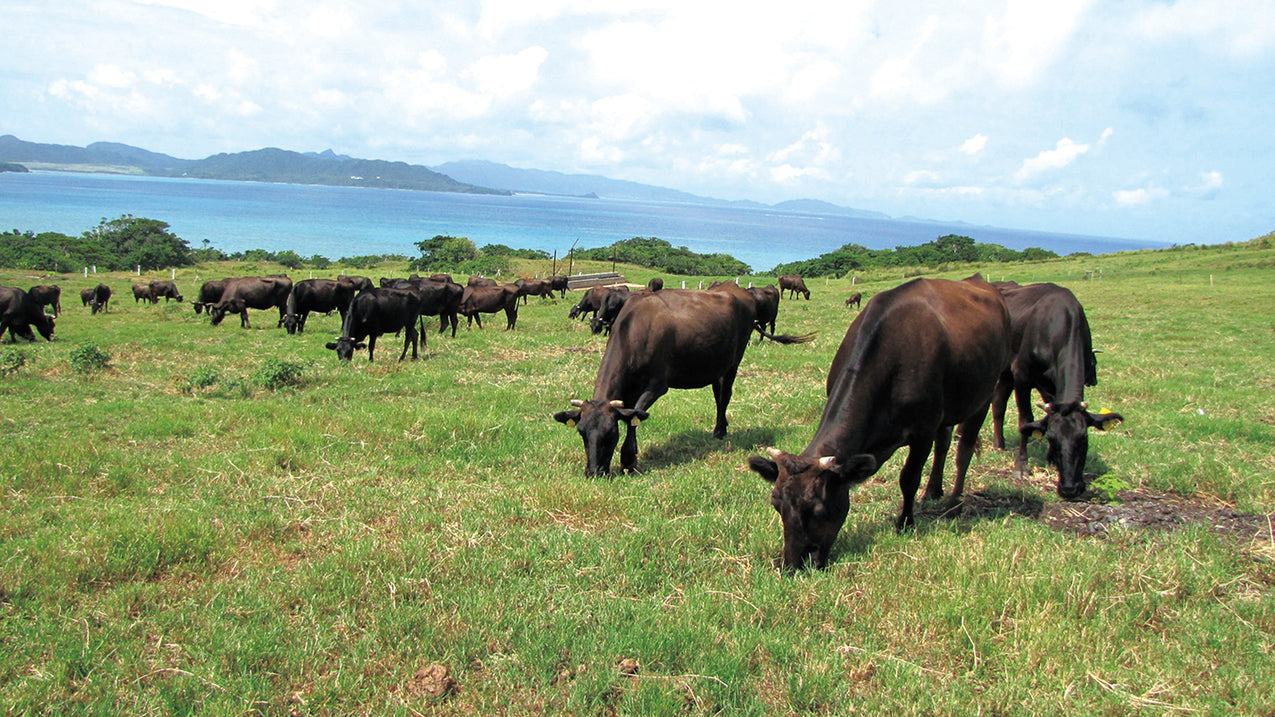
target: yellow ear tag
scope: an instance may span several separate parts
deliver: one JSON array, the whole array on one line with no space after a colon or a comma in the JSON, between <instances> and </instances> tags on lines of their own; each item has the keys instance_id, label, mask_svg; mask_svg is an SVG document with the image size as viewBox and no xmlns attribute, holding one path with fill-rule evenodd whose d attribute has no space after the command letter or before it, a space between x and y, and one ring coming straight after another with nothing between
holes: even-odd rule
<instances>
[{"instance_id":1,"label":"yellow ear tag","mask_svg":"<svg viewBox=\"0 0 1275 717\"><path fill-rule=\"evenodd\" d=\"M1037 430L1032 433L1032 438L1035 439L1040 439L1044 437L1044 433L1038 430Z\"/></svg>"},{"instance_id":2,"label":"yellow ear tag","mask_svg":"<svg viewBox=\"0 0 1275 717\"><path fill-rule=\"evenodd\" d=\"M1107 408L1102 408L1099 412L1100 416L1102 414L1109 414L1114 412Z\"/></svg>"},{"instance_id":3,"label":"yellow ear tag","mask_svg":"<svg viewBox=\"0 0 1275 717\"><path fill-rule=\"evenodd\" d=\"M569 419L566 423L566 427L573 428L577 425L577 421L573 419Z\"/></svg>"},{"instance_id":4,"label":"yellow ear tag","mask_svg":"<svg viewBox=\"0 0 1275 717\"><path fill-rule=\"evenodd\" d=\"M629 425L633 428L634 428L638 427L641 421L637 418L635 416L629 423Z\"/></svg>"}]
</instances>

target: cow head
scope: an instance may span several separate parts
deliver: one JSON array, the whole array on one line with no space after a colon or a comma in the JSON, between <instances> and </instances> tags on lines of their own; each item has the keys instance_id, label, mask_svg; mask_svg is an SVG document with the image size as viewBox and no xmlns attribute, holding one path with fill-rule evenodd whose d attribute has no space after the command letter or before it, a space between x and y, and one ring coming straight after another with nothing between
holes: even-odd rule
<instances>
[{"instance_id":1,"label":"cow head","mask_svg":"<svg viewBox=\"0 0 1275 717\"><path fill-rule=\"evenodd\" d=\"M300 315L293 313L287 313L284 319L284 327L289 335L293 335L295 334L300 323Z\"/></svg>"},{"instance_id":2,"label":"cow head","mask_svg":"<svg viewBox=\"0 0 1275 717\"><path fill-rule=\"evenodd\" d=\"M343 360L351 360L355 351L365 349L367 344L361 341L357 341L350 337L338 337L336 341L327 343L326 348L336 351L338 359Z\"/></svg>"},{"instance_id":3,"label":"cow head","mask_svg":"<svg viewBox=\"0 0 1275 717\"><path fill-rule=\"evenodd\" d=\"M240 299L233 299L231 300L207 305L207 310L210 317L211 326L218 326L225 317L227 313L232 313L241 314L245 308L245 302Z\"/></svg>"},{"instance_id":4,"label":"cow head","mask_svg":"<svg viewBox=\"0 0 1275 717\"><path fill-rule=\"evenodd\" d=\"M754 456L749 459L749 467L773 485L771 503L781 517L784 537L783 568L789 571L805 568L809 562L821 570L826 566L832 546L848 512L850 487L867 479L878 469L878 463L872 455L858 454L841 463L835 456L814 458L794 455L772 448L767 451L770 457Z\"/></svg>"},{"instance_id":5,"label":"cow head","mask_svg":"<svg viewBox=\"0 0 1275 717\"><path fill-rule=\"evenodd\" d=\"M1047 461L1059 470L1058 495L1064 499L1071 500L1077 498L1085 491L1084 470L1087 455L1088 431L1091 427L1104 431L1122 421L1123 417L1119 413L1108 412L1095 414L1089 412L1085 402L1039 404L1046 414L1040 420L1020 426L1023 441L1044 436L1048 442Z\"/></svg>"},{"instance_id":6,"label":"cow head","mask_svg":"<svg viewBox=\"0 0 1275 717\"><path fill-rule=\"evenodd\" d=\"M192 305L196 314L199 315L203 313L204 308L206 304L202 302L193 302Z\"/></svg>"},{"instance_id":7,"label":"cow head","mask_svg":"<svg viewBox=\"0 0 1275 717\"><path fill-rule=\"evenodd\" d=\"M51 341L53 337L55 325L54 319L50 316L42 312L34 323L36 329L47 341ZM33 336L30 340L34 340Z\"/></svg>"},{"instance_id":8,"label":"cow head","mask_svg":"<svg viewBox=\"0 0 1275 717\"><path fill-rule=\"evenodd\" d=\"M554 419L577 430L583 440L586 452L586 476L591 477L597 474L609 474L611 461L619 438L619 424L623 422L628 425L630 431L634 430L641 421L647 419L649 415L646 411L634 408L625 408L622 401L592 400L588 401L572 400L573 410L554 413Z\"/></svg>"}]
</instances>

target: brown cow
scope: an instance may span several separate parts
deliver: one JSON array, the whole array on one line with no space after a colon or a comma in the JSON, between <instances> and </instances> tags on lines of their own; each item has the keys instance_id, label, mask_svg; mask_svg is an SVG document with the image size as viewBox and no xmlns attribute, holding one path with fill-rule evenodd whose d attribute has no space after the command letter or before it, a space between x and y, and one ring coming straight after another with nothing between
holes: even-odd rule
<instances>
[{"instance_id":1,"label":"brown cow","mask_svg":"<svg viewBox=\"0 0 1275 717\"><path fill-rule=\"evenodd\" d=\"M691 389L712 386L716 407L715 438L725 438L728 424L726 413L739 367L756 321L753 303L732 293L679 290L665 290L657 292L638 292L629 299L615 321L595 382L591 401L572 400L573 410L556 413L554 419L578 430L586 450L586 476L608 472L618 439L620 422L629 426L621 451L621 466L627 470L635 464L638 450L636 432L638 422L648 418L647 409L670 389ZM772 336L774 340L786 344L810 342L814 335L800 336Z\"/></svg>"},{"instance_id":2,"label":"brown cow","mask_svg":"<svg viewBox=\"0 0 1275 717\"><path fill-rule=\"evenodd\" d=\"M997 282L997 286L1005 300L1012 322L1012 361L1000 378L992 404L994 447L1005 448L1003 428L1006 405L1011 391L1017 401L1020 442L1014 470L1020 476L1026 467L1028 438L1042 434L1048 442L1047 460L1060 472L1056 492L1064 499L1075 499L1085 491L1084 470L1087 454L1089 428L1103 430L1124 419L1119 413L1090 413L1084 400L1085 386L1097 385L1096 363L1089 326L1082 306L1070 290L1050 283L1020 286L1013 282ZM1041 394L1045 416L1039 421L1033 421L1030 397L1034 388Z\"/></svg>"},{"instance_id":3,"label":"brown cow","mask_svg":"<svg viewBox=\"0 0 1275 717\"><path fill-rule=\"evenodd\" d=\"M527 297L532 295L541 297L541 299L549 298L553 297L553 290L551 282L547 280L539 280L518 278L513 284L518 287L524 306L527 302Z\"/></svg>"},{"instance_id":4,"label":"brown cow","mask_svg":"<svg viewBox=\"0 0 1275 717\"><path fill-rule=\"evenodd\" d=\"M48 306L52 307L53 311L53 316L56 317L60 315L60 300L61 288L55 285L37 285L30 288L27 293L35 301L43 307Z\"/></svg>"},{"instance_id":5,"label":"brown cow","mask_svg":"<svg viewBox=\"0 0 1275 717\"><path fill-rule=\"evenodd\" d=\"M468 286L464 289L458 313L467 316L471 323L477 321L479 328L482 329L480 313L494 313L504 310L507 318L507 331L515 328L518 310L518 288L511 284L495 286Z\"/></svg>"},{"instance_id":6,"label":"brown cow","mask_svg":"<svg viewBox=\"0 0 1275 717\"><path fill-rule=\"evenodd\" d=\"M797 275L786 275L779 277L779 285L781 293L785 291L789 291L789 297L794 299L797 293L803 294L806 300L810 300L810 293L806 286L802 277Z\"/></svg>"},{"instance_id":7,"label":"brown cow","mask_svg":"<svg viewBox=\"0 0 1275 717\"><path fill-rule=\"evenodd\" d=\"M569 318L579 318L583 321L589 313L596 317L598 311L609 293L614 290L628 293L629 289L626 285L608 286L599 285L589 288L577 304L569 311Z\"/></svg>"},{"instance_id":8,"label":"brown cow","mask_svg":"<svg viewBox=\"0 0 1275 717\"><path fill-rule=\"evenodd\" d=\"M166 303L171 299L181 302L185 299L180 293L176 285L173 281L165 280L150 281L149 286L153 300L157 303L159 298L164 298Z\"/></svg>"},{"instance_id":9,"label":"brown cow","mask_svg":"<svg viewBox=\"0 0 1275 717\"><path fill-rule=\"evenodd\" d=\"M18 288L0 286L0 340L7 329L14 344L19 336L29 341L36 341L32 326L48 341L52 341L55 325L54 319L44 312L44 307L31 297L29 293Z\"/></svg>"},{"instance_id":10,"label":"brown cow","mask_svg":"<svg viewBox=\"0 0 1275 717\"><path fill-rule=\"evenodd\" d=\"M220 301L228 279L206 281L201 285L197 299L192 305L196 314L201 314L205 308Z\"/></svg>"},{"instance_id":11,"label":"brown cow","mask_svg":"<svg viewBox=\"0 0 1275 717\"><path fill-rule=\"evenodd\" d=\"M493 287L498 285L497 281L493 279L479 276L470 276L467 282L467 286L474 287Z\"/></svg>"},{"instance_id":12,"label":"brown cow","mask_svg":"<svg viewBox=\"0 0 1275 717\"><path fill-rule=\"evenodd\" d=\"M112 293L110 288L104 284L98 283L92 290L92 297L89 304L91 309L91 315L95 315L100 312L106 313Z\"/></svg>"},{"instance_id":13,"label":"brown cow","mask_svg":"<svg viewBox=\"0 0 1275 717\"><path fill-rule=\"evenodd\" d=\"M909 449L899 480L903 503L896 525L898 531L914 524L913 505L925 461L933 449L934 458L925 498L942 497L942 473L954 426L960 425L953 496L963 493L965 475L997 381L1010 355L1010 318L1000 294L979 275L960 281L917 279L874 296L852 323L832 362L826 385L828 400L811 443L798 456L770 448L769 457L753 456L749 467L774 485L770 501L782 518L784 537L783 563L786 569L799 569L811 558L817 568L825 567L835 538L848 513L850 488L870 478L901 446Z\"/></svg>"},{"instance_id":14,"label":"brown cow","mask_svg":"<svg viewBox=\"0 0 1275 717\"><path fill-rule=\"evenodd\" d=\"M860 306L862 298L862 292L855 292L848 297L845 301L845 305L848 309L852 304L856 308L861 308Z\"/></svg>"},{"instance_id":15,"label":"brown cow","mask_svg":"<svg viewBox=\"0 0 1275 717\"><path fill-rule=\"evenodd\" d=\"M774 334L780 300L780 291L773 286L741 288L735 281L713 281L709 287L709 291L730 292L754 302L756 316L755 327L759 335L758 344L767 336L766 329L769 324L769 333Z\"/></svg>"},{"instance_id":16,"label":"brown cow","mask_svg":"<svg viewBox=\"0 0 1275 717\"><path fill-rule=\"evenodd\" d=\"M157 300L153 294L150 285L134 284L131 289L135 299L135 304L143 300L153 303L157 303Z\"/></svg>"},{"instance_id":17,"label":"brown cow","mask_svg":"<svg viewBox=\"0 0 1275 717\"><path fill-rule=\"evenodd\" d=\"M241 327L247 329L251 328L247 309L266 309L278 307L279 317L276 327L282 327L286 315L287 303L293 284L287 276L268 276L266 277L243 277L226 279L224 290L219 301L207 306L212 326L218 326L227 313L238 313L241 317Z\"/></svg>"}]
</instances>

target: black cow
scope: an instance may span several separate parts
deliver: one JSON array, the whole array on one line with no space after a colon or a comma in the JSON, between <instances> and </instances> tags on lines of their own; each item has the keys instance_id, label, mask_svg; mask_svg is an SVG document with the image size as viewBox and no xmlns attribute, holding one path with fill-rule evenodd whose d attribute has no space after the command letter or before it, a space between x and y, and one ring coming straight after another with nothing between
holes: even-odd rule
<instances>
[{"instance_id":1,"label":"black cow","mask_svg":"<svg viewBox=\"0 0 1275 717\"><path fill-rule=\"evenodd\" d=\"M82 306L89 307L93 300L95 293L95 288L88 288L81 290L80 295L82 302Z\"/></svg>"},{"instance_id":2,"label":"black cow","mask_svg":"<svg viewBox=\"0 0 1275 717\"><path fill-rule=\"evenodd\" d=\"M335 310L340 312L343 322L348 307L356 292L355 285L348 281L325 279L305 279L294 284L287 300L284 326L288 334L303 333L308 316L311 311L329 313Z\"/></svg>"},{"instance_id":3,"label":"black cow","mask_svg":"<svg viewBox=\"0 0 1275 717\"><path fill-rule=\"evenodd\" d=\"M358 293L352 300L343 321L342 333L335 342L328 342L325 347L336 351L339 360L350 360L355 351L366 347L369 352L369 362L374 361L374 349L377 338L384 334L403 331L405 335L403 351L398 360L403 361L410 343L413 361L418 358L418 333L416 327L420 311L420 298L414 291L389 288L375 288Z\"/></svg>"},{"instance_id":4,"label":"black cow","mask_svg":"<svg viewBox=\"0 0 1275 717\"><path fill-rule=\"evenodd\" d=\"M664 282L662 278L658 277L654 277L648 281L646 288L649 291L653 292L662 290Z\"/></svg>"},{"instance_id":5,"label":"black cow","mask_svg":"<svg viewBox=\"0 0 1275 717\"><path fill-rule=\"evenodd\" d=\"M560 298L565 298L566 293L569 288L569 277L565 276L553 276L546 279L550 282L552 290L560 292Z\"/></svg>"},{"instance_id":6,"label":"black cow","mask_svg":"<svg viewBox=\"0 0 1275 717\"><path fill-rule=\"evenodd\" d=\"M1006 407L1010 393L1014 394L1019 416L1020 443L1014 470L1020 476L1026 467L1028 438L1043 435L1048 441L1047 461L1059 471L1057 494L1064 499L1078 498L1086 488L1083 474L1087 455L1089 428L1105 429L1124 418L1118 413L1090 413L1084 400L1085 386L1097 385L1096 363L1089 326L1082 306L1070 290L1050 283L1020 286L1012 282L997 282L1012 319L1012 360L998 383L992 405L994 447L1005 449L1003 430ZM1043 400L1044 418L1033 421L1030 392L1038 390Z\"/></svg>"},{"instance_id":7,"label":"black cow","mask_svg":"<svg viewBox=\"0 0 1275 717\"><path fill-rule=\"evenodd\" d=\"M1010 354L1010 319L1000 294L978 275L962 281L917 279L874 296L852 323L833 360L826 385L828 399L819 424L809 445L798 456L770 448L768 457L752 456L749 467L774 485L770 501L782 518L784 537L783 565L788 569L802 568L810 557L819 569L826 565L831 548L849 509L849 489L871 477L901 446L909 449L899 480L904 504L895 525L899 531L914 524L913 506L923 467L933 448L934 458L925 498L942 497L942 473L954 426L960 426L954 496L962 494L966 472L997 381Z\"/></svg>"},{"instance_id":8,"label":"black cow","mask_svg":"<svg viewBox=\"0 0 1275 717\"><path fill-rule=\"evenodd\" d=\"M769 333L774 334L781 293L774 286L741 288L735 281L713 281L709 287L708 291L731 292L754 303L756 317L755 322L759 344L767 335L766 329L769 325Z\"/></svg>"},{"instance_id":9,"label":"black cow","mask_svg":"<svg viewBox=\"0 0 1275 717\"><path fill-rule=\"evenodd\" d=\"M181 302L185 299L180 293L176 285L173 281L165 280L156 280L149 283L149 287L151 291L153 300L157 303L159 298L164 298L166 304L171 299Z\"/></svg>"},{"instance_id":10,"label":"black cow","mask_svg":"<svg viewBox=\"0 0 1275 717\"><path fill-rule=\"evenodd\" d=\"M591 330L594 335L604 332L609 335L613 323L630 297L636 295L626 286L609 287L591 322ZM639 293L652 293L647 290Z\"/></svg>"},{"instance_id":11,"label":"black cow","mask_svg":"<svg viewBox=\"0 0 1275 717\"><path fill-rule=\"evenodd\" d=\"M393 288L412 291L420 298L421 336L422 345L427 342L427 331L424 325L424 316L440 316L439 334L445 332L449 324L454 338L458 327L458 314L464 295L465 289L450 281L439 281L432 278L426 280L414 275L413 278L392 280L384 288ZM433 276L447 276L437 274Z\"/></svg>"},{"instance_id":12,"label":"black cow","mask_svg":"<svg viewBox=\"0 0 1275 717\"><path fill-rule=\"evenodd\" d=\"M293 284L287 276L268 276L266 277L243 277L226 279L223 293L219 301L207 306L212 326L218 326L227 313L238 313L241 317L241 327L247 329L251 328L247 309L257 309L261 310L277 307L279 316L276 328L282 326L286 315L287 303Z\"/></svg>"},{"instance_id":13,"label":"black cow","mask_svg":"<svg viewBox=\"0 0 1275 717\"><path fill-rule=\"evenodd\" d=\"M847 308L853 305L856 308L861 308L862 292L855 292L848 297L845 301L845 305Z\"/></svg>"},{"instance_id":14,"label":"black cow","mask_svg":"<svg viewBox=\"0 0 1275 717\"><path fill-rule=\"evenodd\" d=\"M628 287L624 285L612 286L600 286L590 287L577 304L569 311L569 318L580 318L583 322L588 314L596 315L606 297L612 290L629 291Z\"/></svg>"},{"instance_id":15,"label":"black cow","mask_svg":"<svg viewBox=\"0 0 1275 717\"><path fill-rule=\"evenodd\" d=\"M12 342L16 343L17 338L21 337L29 341L36 341L32 326L48 341L52 341L55 325L54 318L45 313L43 305L31 297L29 293L18 288L0 286L0 339L8 329Z\"/></svg>"},{"instance_id":16,"label":"black cow","mask_svg":"<svg viewBox=\"0 0 1275 717\"><path fill-rule=\"evenodd\" d=\"M498 282L494 279L478 276L470 276L467 282L467 286L472 287L493 287L498 286Z\"/></svg>"},{"instance_id":17,"label":"black cow","mask_svg":"<svg viewBox=\"0 0 1275 717\"><path fill-rule=\"evenodd\" d=\"M55 285L38 285L32 287L27 291L28 295L42 307L49 306L53 308L53 316L56 317L60 315L60 300L61 288Z\"/></svg>"},{"instance_id":18,"label":"black cow","mask_svg":"<svg viewBox=\"0 0 1275 717\"><path fill-rule=\"evenodd\" d=\"M360 292L374 288L372 281L367 277L356 275L342 275L337 276L337 281L344 281L352 284L356 292Z\"/></svg>"},{"instance_id":19,"label":"black cow","mask_svg":"<svg viewBox=\"0 0 1275 717\"><path fill-rule=\"evenodd\" d=\"M135 304L139 303L144 300L150 303L158 303L155 298L149 285L134 284L131 289L135 299Z\"/></svg>"},{"instance_id":20,"label":"black cow","mask_svg":"<svg viewBox=\"0 0 1275 717\"><path fill-rule=\"evenodd\" d=\"M223 279L221 280L212 280L204 282L201 286L198 294L197 301L193 302L193 307L196 314L201 314L205 308L220 301L225 289L226 283L231 279Z\"/></svg>"},{"instance_id":21,"label":"black cow","mask_svg":"<svg viewBox=\"0 0 1275 717\"><path fill-rule=\"evenodd\" d=\"M526 279L520 278L513 282L518 288L525 306L528 296L539 296L543 299L553 297L553 290L551 282L547 280Z\"/></svg>"},{"instance_id":22,"label":"black cow","mask_svg":"<svg viewBox=\"0 0 1275 717\"><path fill-rule=\"evenodd\" d=\"M635 464L638 450L636 432L637 423L648 418L647 409L670 389L690 389L712 386L716 407L715 438L725 438L728 424L726 413L738 368L754 328L755 314L752 302L731 293L678 290L665 290L658 292L640 292L631 297L617 317L596 378L591 401L572 400L573 410L556 413L554 419L578 430L586 450L586 476L609 472L621 422L629 426L621 452L621 466L627 470ZM772 336L779 343L791 344L809 342L814 336Z\"/></svg>"},{"instance_id":23,"label":"black cow","mask_svg":"<svg viewBox=\"0 0 1275 717\"><path fill-rule=\"evenodd\" d=\"M507 319L507 331L515 328L517 318L519 293L517 287L508 284L496 286L468 286L464 288L459 313L466 316L470 322L477 321L479 328L483 329L480 314L485 313L496 313L504 309Z\"/></svg>"},{"instance_id":24,"label":"black cow","mask_svg":"<svg viewBox=\"0 0 1275 717\"><path fill-rule=\"evenodd\" d=\"M788 297L794 299L797 293L803 294L806 300L810 300L810 293L806 286L802 277L797 275L786 275L779 277L779 285L781 293L785 291L790 292Z\"/></svg>"},{"instance_id":25,"label":"black cow","mask_svg":"<svg viewBox=\"0 0 1275 717\"><path fill-rule=\"evenodd\" d=\"M90 301L91 315L95 315L99 312L106 312L108 307L111 296L111 289L106 285L99 283L92 290L92 297Z\"/></svg>"}]
</instances>

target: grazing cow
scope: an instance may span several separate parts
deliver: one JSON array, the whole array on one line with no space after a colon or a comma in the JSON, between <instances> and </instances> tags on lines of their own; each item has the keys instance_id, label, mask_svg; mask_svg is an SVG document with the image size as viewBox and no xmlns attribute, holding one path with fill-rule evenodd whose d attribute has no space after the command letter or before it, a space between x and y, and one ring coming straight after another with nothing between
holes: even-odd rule
<instances>
[{"instance_id":1,"label":"grazing cow","mask_svg":"<svg viewBox=\"0 0 1275 717\"><path fill-rule=\"evenodd\" d=\"M420 310L420 298L414 291L389 288L375 288L358 293L353 299L343 320L342 333L335 342L326 343L326 348L336 351L339 360L350 360L354 352L365 347L369 350L369 362L374 362L374 351L376 340L381 335L401 331L405 333L404 347L399 359L403 361L410 343L413 361L418 358L418 333L416 327Z\"/></svg>"},{"instance_id":2,"label":"grazing cow","mask_svg":"<svg viewBox=\"0 0 1275 717\"><path fill-rule=\"evenodd\" d=\"M472 287L493 287L499 285L494 279L478 276L470 276L467 282L467 286Z\"/></svg>"},{"instance_id":3,"label":"grazing cow","mask_svg":"<svg viewBox=\"0 0 1275 717\"><path fill-rule=\"evenodd\" d=\"M355 292L360 292L374 288L372 281L367 277L356 275L343 275L338 275L336 280L351 283L354 287Z\"/></svg>"},{"instance_id":4,"label":"grazing cow","mask_svg":"<svg viewBox=\"0 0 1275 717\"><path fill-rule=\"evenodd\" d=\"M422 345L427 342L427 331L424 326L424 316L440 316L439 334L445 332L449 324L452 329L452 335L454 339L458 325L458 316L465 289L450 281L444 282L431 279L422 279L414 275L414 278L393 280L385 288L393 288L412 291L420 298L421 336Z\"/></svg>"},{"instance_id":5,"label":"grazing cow","mask_svg":"<svg viewBox=\"0 0 1275 717\"><path fill-rule=\"evenodd\" d=\"M163 297L166 303L171 299L181 302L185 299L180 293L176 285L173 281L163 280L150 281L149 287L151 291L153 299L157 304L159 298Z\"/></svg>"},{"instance_id":6,"label":"grazing cow","mask_svg":"<svg viewBox=\"0 0 1275 717\"><path fill-rule=\"evenodd\" d=\"M614 323L595 382L591 401L572 400L573 409L554 414L555 420L576 428L584 443L586 454L586 476L610 472L611 459L618 441L620 422L629 426L621 451L621 466L627 470L634 466L638 451L636 429L639 422L648 418L647 409L670 389L692 389L711 385L717 409L713 437L724 438L727 431L726 411L740 363L755 325L755 312L752 302L731 293L667 289L659 292L639 292L629 299ZM783 344L806 343L813 335L771 337Z\"/></svg>"},{"instance_id":7,"label":"grazing cow","mask_svg":"<svg viewBox=\"0 0 1275 717\"><path fill-rule=\"evenodd\" d=\"M226 283L231 279L223 279L221 280L212 280L204 282L201 286L198 294L197 301L193 302L193 307L196 314L201 314L205 308L220 301L225 289Z\"/></svg>"},{"instance_id":8,"label":"grazing cow","mask_svg":"<svg viewBox=\"0 0 1275 717\"><path fill-rule=\"evenodd\" d=\"M855 292L848 297L845 301L845 305L848 309L852 304L856 308L861 308L862 292Z\"/></svg>"},{"instance_id":9,"label":"grazing cow","mask_svg":"<svg viewBox=\"0 0 1275 717\"><path fill-rule=\"evenodd\" d=\"M106 312L108 307L111 296L111 289L106 285L99 283L93 289L92 299L90 301L91 315L95 315L99 312Z\"/></svg>"},{"instance_id":10,"label":"grazing cow","mask_svg":"<svg viewBox=\"0 0 1275 717\"><path fill-rule=\"evenodd\" d=\"M730 292L754 302L756 316L755 327L759 335L758 343L765 339L767 326L769 326L769 333L774 334L780 299L780 291L773 286L741 288L735 281L713 281L709 287L708 291Z\"/></svg>"},{"instance_id":11,"label":"grazing cow","mask_svg":"<svg viewBox=\"0 0 1275 717\"><path fill-rule=\"evenodd\" d=\"M565 298L566 293L569 288L569 278L566 276L553 276L548 278L552 289L560 292L560 298Z\"/></svg>"},{"instance_id":12,"label":"grazing cow","mask_svg":"<svg viewBox=\"0 0 1275 717\"><path fill-rule=\"evenodd\" d=\"M580 318L583 322L588 314L596 315L606 297L613 290L629 292L628 286L623 285L616 286L595 286L588 289L578 303L569 311L569 318Z\"/></svg>"},{"instance_id":13,"label":"grazing cow","mask_svg":"<svg viewBox=\"0 0 1275 717\"><path fill-rule=\"evenodd\" d=\"M60 315L60 300L61 288L55 285L37 285L30 288L27 293L35 301L42 307L51 306L53 310L53 315L55 318Z\"/></svg>"},{"instance_id":14,"label":"grazing cow","mask_svg":"<svg viewBox=\"0 0 1275 717\"><path fill-rule=\"evenodd\" d=\"M131 288L135 299L135 304L139 303L144 300L150 303L157 303L157 299L155 298L149 285L135 284Z\"/></svg>"},{"instance_id":15,"label":"grazing cow","mask_svg":"<svg viewBox=\"0 0 1275 717\"><path fill-rule=\"evenodd\" d=\"M992 405L994 447L1005 449L1003 430L1006 407L1010 393L1014 394L1019 416L1020 443L1014 470L1020 476L1027 464L1028 437L1044 435L1048 442L1047 460L1060 472L1056 492L1064 499L1078 498L1086 488L1083 474L1087 455L1089 428L1103 430L1124 419L1119 413L1090 413L1084 400L1084 388L1097 384L1096 365L1090 330L1083 308L1071 291L1050 282L1020 286L1012 282L998 282L1012 321L1012 360L998 382ZM1044 418L1034 422L1031 407L1031 391L1038 390L1043 400Z\"/></svg>"},{"instance_id":16,"label":"grazing cow","mask_svg":"<svg viewBox=\"0 0 1275 717\"><path fill-rule=\"evenodd\" d=\"M95 294L95 288L88 288L81 290L80 294L83 306L87 307L91 304Z\"/></svg>"},{"instance_id":17,"label":"grazing cow","mask_svg":"<svg viewBox=\"0 0 1275 717\"><path fill-rule=\"evenodd\" d=\"M786 275L779 277L779 283L781 294L784 290L789 292L789 297L794 299L797 293L803 294L806 300L810 300L810 293L806 286L802 277L797 275Z\"/></svg>"},{"instance_id":18,"label":"grazing cow","mask_svg":"<svg viewBox=\"0 0 1275 717\"><path fill-rule=\"evenodd\" d=\"M12 342L16 343L17 338L21 337L29 341L36 341L32 326L48 341L52 341L55 325L54 318L45 313L44 306L34 299L29 293L18 288L0 286L0 339L8 330Z\"/></svg>"},{"instance_id":19,"label":"grazing cow","mask_svg":"<svg viewBox=\"0 0 1275 717\"><path fill-rule=\"evenodd\" d=\"M479 328L482 329L480 313L495 313L504 309L507 319L507 331L515 328L517 317L519 292L516 286L509 284L496 286L468 286L464 288L459 313L468 317L470 322L477 321Z\"/></svg>"},{"instance_id":20,"label":"grazing cow","mask_svg":"<svg viewBox=\"0 0 1275 717\"><path fill-rule=\"evenodd\" d=\"M659 277L654 277L648 281L646 288L648 291L655 292L663 289L663 279Z\"/></svg>"},{"instance_id":21,"label":"grazing cow","mask_svg":"<svg viewBox=\"0 0 1275 717\"><path fill-rule=\"evenodd\" d=\"M533 295L538 296L542 299L553 297L553 291L551 283L547 280L531 280L520 278L514 281L514 285L518 287L523 300L524 306L527 301L527 297Z\"/></svg>"},{"instance_id":22,"label":"grazing cow","mask_svg":"<svg viewBox=\"0 0 1275 717\"><path fill-rule=\"evenodd\" d=\"M455 283L451 275L447 273L436 273L431 275L427 278L432 281L443 283Z\"/></svg>"},{"instance_id":23,"label":"grazing cow","mask_svg":"<svg viewBox=\"0 0 1275 717\"><path fill-rule=\"evenodd\" d=\"M287 299L284 326L288 334L303 333L308 316L311 311L329 313L334 310L339 311L343 321L348 307L355 294L355 287L352 282L328 279L305 279L294 284Z\"/></svg>"},{"instance_id":24,"label":"grazing cow","mask_svg":"<svg viewBox=\"0 0 1275 717\"><path fill-rule=\"evenodd\" d=\"M608 336L614 321L631 296L636 295L626 286L619 286L615 287L608 287L608 291L604 294L600 304L591 321L591 330L594 335L605 332ZM653 293L648 291L638 293Z\"/></svg>"},{"instance_id":25,"label":"grazing cow","mask_svg":"<svg viewBox=\"0 0 1275 717\"><path fill-rule=\"evenodd\" d=\"M960 426L954 496L962 494L966 472L997 381L1010 353L1010 318L999 293L979 275L960 281L917 279L874 296L852 323L833 360L826 385L828 400L810 445L797 455L769 448L768 457L752 456L748 466L774 485L770 501L782 518L784 538L783 563L786 569L799 569L811 558L817 568L825 567L835 538L848 513L850 488L870 478L901 446L909 449L899 480L904 504L895 525L899 531L914 524L913 505L923 467L933 448L934 458L925 498L942 497L942 472L954 425Z\"/></svg>"},{"instance_id":26,"label":"grazing cow","mask_svg":"<svg viewBox=\"0 0 1275 717\"><path fill-rule=\"evenodd\" d=\"M249 308L262 310L277 307L280 316L276 328L282 326L286 315L287 301L294 283L285 276L268 276L266 277L243 277L227 279L221 298L218 302L207 306L212 326L218 326L227 313L238 313L241 317L241 328L251 329L248 312Z\"/></svg>"}]
</instances>

